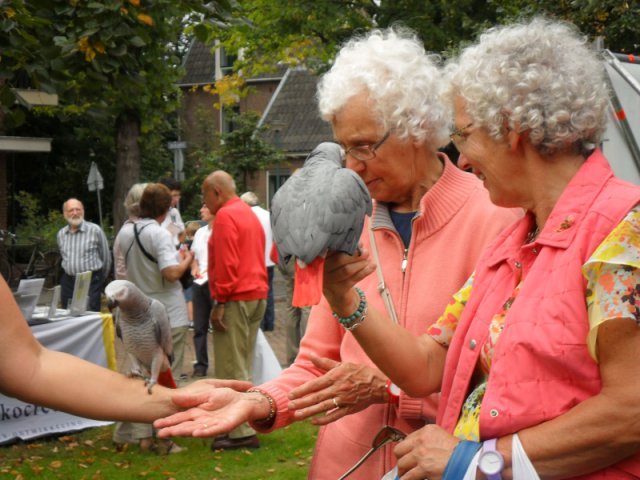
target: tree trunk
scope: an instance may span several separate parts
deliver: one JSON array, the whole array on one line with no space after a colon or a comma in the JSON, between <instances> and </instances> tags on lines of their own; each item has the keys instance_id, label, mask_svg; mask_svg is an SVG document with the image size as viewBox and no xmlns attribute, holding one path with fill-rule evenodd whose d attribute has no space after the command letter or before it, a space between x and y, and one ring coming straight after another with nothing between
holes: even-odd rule
<instances>
[{"instance_id":1,"label":"tree trunk","mask_svg":"<svg viewBox=\"0 0 640 480\"><path fill-rule=\"evenodd\" d=\"M122 113L116 118L116 154L117 154L115 183L114 187L112 211L113 215L114 231L117 233L127 217L123 204L125 198L131 186L139 181L141 166L141 154L138 142L140 131L140 121L138 111L130 110Z\"/></svg>"}]
</instances>

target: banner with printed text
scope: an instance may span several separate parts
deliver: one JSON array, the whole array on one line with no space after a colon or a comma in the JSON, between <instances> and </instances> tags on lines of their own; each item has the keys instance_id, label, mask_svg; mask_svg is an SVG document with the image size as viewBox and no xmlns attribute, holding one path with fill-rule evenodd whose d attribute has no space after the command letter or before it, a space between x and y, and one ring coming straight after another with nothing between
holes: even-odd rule
<instances>
[{"instance_id":1,"label":"banner with printed text","mask_svg":"<svg viewBox=\"0 0 640 480\"><path fill-rule=\"evenodd\" d=\"M79 317L63 319L32 327L33 334L46 348L71 354L102 366L113 368L115 364L113 345L113 327L111 316L95 313ZM0 395L0 444L11 442L20 439L24 440L57 433L75 431L91 427L108 425L112 422L98 421L79 417L55 410L22 402L13 398ZM66 387L60 384L61 389Z\"/></svg>"}]
</instances>

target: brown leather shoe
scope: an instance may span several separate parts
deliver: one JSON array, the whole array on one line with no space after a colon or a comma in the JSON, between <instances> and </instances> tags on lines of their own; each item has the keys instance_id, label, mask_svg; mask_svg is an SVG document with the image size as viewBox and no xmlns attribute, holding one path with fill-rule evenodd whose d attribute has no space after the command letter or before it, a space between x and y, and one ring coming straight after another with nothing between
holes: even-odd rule
<instances>
[{"instance_id":1,"label":"brown leather shoe","mask_svg":"<svg viewBox=\"0 0 640 480\"><path fill-rule=\"evenodd\" d=\"M216 438L211 446L211 450L215 451L218 450L250 449L256 449L260 447L260 442L256 435L245 437L233 439L234 438Z\"/></svg>"}]
</instances>

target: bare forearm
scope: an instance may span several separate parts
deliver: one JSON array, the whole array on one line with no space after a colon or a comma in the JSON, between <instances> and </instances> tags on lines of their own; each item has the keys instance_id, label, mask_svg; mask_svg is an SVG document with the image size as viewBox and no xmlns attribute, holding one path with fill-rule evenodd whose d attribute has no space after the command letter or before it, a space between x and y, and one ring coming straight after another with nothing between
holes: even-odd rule
<instances>
[{"instance_id":1,"label":"bare forearm","mask_svg":"<svg viewBox=\"0 0 640 480\"><path fill-rule=\"evenodd\" d=\"M2 322L2 331L0 335L0 390L5 394L22 400L88 417L103 419L149 422L156 418L168 415L177 411L171 400L171 391L156 385L150 396L141 381L130 379L122 375L70 355L46 349L34 338L4 281L0 279L0 318Z\"/></svg>"},{"instance_id":2,"label":"bare forearm","mask_svg":"<svg viewBox=\"0 0 640 480\"><path fill-rule=\"evenodd\" d=\"M564 414L554 419L518 433L525 450L543 478L565 478L605 468L640 451L640 372L637 367L640 360L640 332L634 320L619 319L606 322L599 327L598 337L599 365L602 381L602 388L599 394L580 403ZM505 448L510 450L510 442Z\"/></svg>"},{"instance_id":3,"label":"bare forearm","mask_svg":"<svg viewBox=\"0 0 640 480\"><path fill-rule=\"evenodd\" d=\"M29 376L22 379L21 385L12 389L16 396L28 402L46 406L86 417L100 419L145 422L151 422L158 418L169 415L178 411L171 401L171 390L157 385L153 387L152 394L148 393L143 381L139 379L133 379L70 355L42 348L37 362L32 365Z\"/></svg>"},{"instance_id":4,"label":"bare forearm","mask_svg":"<svg viewBox=\"0 0 640 480\"><path fill-rule=\"evenodd\" d=\"M417 337L404 328L393 323L373 307L369 307L367 317L361 325L351 332L371 359L391 380L410 396L423 397L437 391L440 386L446 350L428 336ZM412 364L417 368L406 368Z\"/></svg>"},{"instance_id":5,"label":"bare forearm","mask_svg":"<svg viewBox=\"0 0 640 480\"><path fill-rule=\"evenodd\" d=\"M164 268L161 272L161 274L165 280L172 282L179 280L190 265L191 261L190 258L184 258L179 264Z\"/></svg>"},{"instance_id":6,"label":"bare forearm","mask_svg":"<svg viewBox=\"0 0 640 480\"><path fill-rule=\"evenodd\" d=\"M518 432L525 451L542 479L562 479L599 470L614 464L636 453L640 448L640 418L637 406L628 409L600 395L583 402L562 416L534 427ZM508 457L511 464L511 435L498 445L504 455Z\"/></svg>"}]
</instances>

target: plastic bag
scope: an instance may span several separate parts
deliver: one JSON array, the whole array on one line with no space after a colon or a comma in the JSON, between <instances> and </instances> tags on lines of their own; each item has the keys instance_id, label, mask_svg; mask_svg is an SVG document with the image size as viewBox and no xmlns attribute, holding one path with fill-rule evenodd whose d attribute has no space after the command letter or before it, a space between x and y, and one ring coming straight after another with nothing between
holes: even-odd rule
<instances>
[{"instance_id":1,"label":"plastic bag","mask_svg":"<svg viewBox=\"0 0 640 480\"><path fill-rule=\"evenodd\" d=\"M398 471L398 469L396 465L392 470L388 472L383 476L381 480L399 480Z\"/></svg>"},{"instance_id":2,"label":"plastic bag","mask_svg":"<svg viewBox=\"0 0 640 480\"><path fill-rule=\"evenodd\" d=\"M528 457L521 443L517 434L514 433L512 443L512 467L514 480L541 480Z\"/></svg>"}]
</instances>

